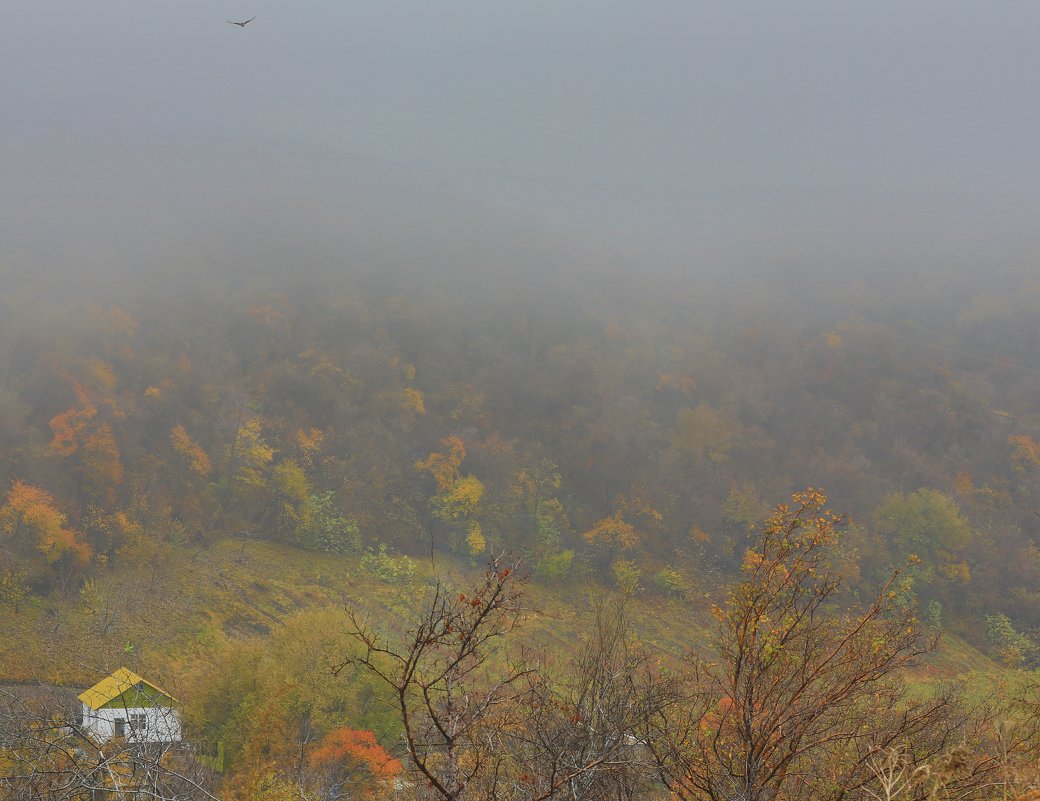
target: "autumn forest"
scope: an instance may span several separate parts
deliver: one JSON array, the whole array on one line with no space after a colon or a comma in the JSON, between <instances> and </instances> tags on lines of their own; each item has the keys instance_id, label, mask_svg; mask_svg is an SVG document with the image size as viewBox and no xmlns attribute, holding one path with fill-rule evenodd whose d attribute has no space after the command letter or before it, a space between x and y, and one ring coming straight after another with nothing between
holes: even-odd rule
<instances>
[{"instance_id":1,"label":"autumn forest","mask_svg":"<svg viewBox=\"0 0 1040 801\"><path fill-rule=\"evenodd\" d=\"M918 557L904 590L936 622L986 650L986 620L1002 614L1022 634L1021 653L1000 658L1030 660L1032 631L1040 626L1040 556L1033 544L1040 505L1040 433L1030 399L1038 378L1029 360L1040 288L1028 278L981 296L916 298L837 311L814 289L750 286L764 298L721 320L696 295L646 318L646 299L582 308L582 297L561 292L552 306L481 299L446 285L391 288L349 276L325 286L270 285L237 295L203 288L178 300L136 291L123 301L52 304L8 293L4 300L2 427L4 602L10 606L75 596L85 584L130 563L148 564L158 548L208 548L226 539L278 542L300 551L426 559L432 554L477 564L502 551L522 555L534 581L548 585L576 582L676 597L699 593L736 573L751 529L794 490L817 485L851 518L842 540L843 570L854 588L872 586L891 566Z\"/></svg>"},{"instance_id":2,"label":"autumn forest","mask_svg":"<svg viewBox=\"0 0 1040 801\"><path fill-rule=\"evenodd\" d=\"M348 266L297 280L260 270L246 287L203 275L176 289L154 276L59 301L39 279L3 296L0 341L0 598L9 634L0 639L5 683L81 686L123 662L175 686L208 778L190 786L229 799L333 798L427 788L440 798L617 798L668 791L681 798L732 798L735 754L745 744L776 764L750 797L824 798L955 759L961 744L1010 714L1026 733L1004 746L1023 755L1036 745L1030 714L1000 706L956 707L947 682L968 680L974 698L995 682L1021 682L1040 662L1040 422L1031 403L1040 380L1031 353L1040 312L1040 283L1012 272L986 290L924 275L836 289L808 273L781 281L756 273L728 295L709 281L646 289L617 273L590 290L568 269L498 293L481 287L479 271L383 274ZM887 721L867 747L849 732L841 750L785 751L772 734L731 727L730 705L760 710L769 700L809 710L773 724L826 743L832 707ZM711 666L766 636L753 627L771 619L770 634L811 662L833 642L841 666L820 662L825 687L791 700L767 653L750 678ZM939 791L984 799L999 765L996 759L939 778L914 774L912 798ZM591 696L608 728L587 743L576 723ZM809 758L831 785L789 779ZM481 749L488 728L530 735ZM729 744L726 760L702 737L706 725ZM624 751L638 730L653 758ZM596 676L611 668L628 677L625 687ZM463 698L482 703L441 720ZM437 704L412 709L433 687ZM763 701L738 695L752 685ZM514 703L538 713L519 719ZM684 669L693 653L709 661ZM907 697L892 681L918 687ZM905 708L901 724L884 715Z\"/></svg>"},{"instance_id":3,"label":"autumn forest","mask_svg":"<svg viewBox=\"0 0 1040 801\"><path fill-rule=\"evenodd\" d=\"M0 82L0 801L1040 801L1040 103L1040 6L1023 0L709 3L684 0L393 0L3 1Z\"/></svg>"}]
</instances>

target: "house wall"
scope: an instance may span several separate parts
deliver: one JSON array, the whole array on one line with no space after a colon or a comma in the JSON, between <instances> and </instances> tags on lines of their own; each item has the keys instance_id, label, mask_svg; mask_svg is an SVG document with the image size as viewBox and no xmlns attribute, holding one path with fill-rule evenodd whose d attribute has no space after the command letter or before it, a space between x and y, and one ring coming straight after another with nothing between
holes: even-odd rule
<instances>
[{"instance_id":1,"label":"house wall","mask_svg":"<svg viewBox=\"0 0 1040 801\"><path fill-rule=\"evenodd\" d=\"M175 742L181 739L180 723L175 711L168 707L132 707L114 708L108 707L95 710L84 704L83 709L83 728L94 735L99 741L106 741L114 736L116 720L121 719L125 721L125 737L128 742ZM144 731L133 730L132 722L136 716L144 715Z\"/></svg>"}]
</instances>

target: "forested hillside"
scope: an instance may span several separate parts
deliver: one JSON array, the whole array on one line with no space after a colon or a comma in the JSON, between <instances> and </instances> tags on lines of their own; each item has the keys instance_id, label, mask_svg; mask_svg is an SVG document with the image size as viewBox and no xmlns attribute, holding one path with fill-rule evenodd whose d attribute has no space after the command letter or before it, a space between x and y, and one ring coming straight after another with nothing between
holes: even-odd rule
<instances>
[{"instance_id":1,"label":"forested hillside","mask_svg":"<svg viewBox=\"0 0 1040 801\"><path fill-rule=\"evenodd\" d=\"M1040 801L1040 118L1036 2L954 3L438 2L6 1L0 31L0 739L1 801Z\"/></svg>"},{"instance_id":2,"label":"forested hillside","mask_svg":"<svg viewBox=\"0 0 1040 801\"><path fill-rule=\"evenodd\" d=\"M160 571L168 553L203 552L229 537L267 540L303 551L367 555L367 570L393 570L394 556L454 556L473 565L502 550L523 555L538 584L620 587L665 597L699 596L735 574L742 561L748 529L796 488L823 487L833 506L851 514L839 566L852 591L877 584L890 565L917 561L898 591L918 601L925 621L961 634L1010 665L1033 663L1040 617L1040 421L1035 408L1040 369L1032 359L1040 318L1040 283L1022 274L994 281L985 292L931 275L821 285L815 275L749 276L738 288L678 278L652 287L570 271L518 276L490 287L473 264L436 274L329 268L307 280L293 269L175 282L126 276L103 287L56 286L11 264L0 316L0 602L13 611L34 603L75 600L113 570Z\"/></svg>"}]
</instances>

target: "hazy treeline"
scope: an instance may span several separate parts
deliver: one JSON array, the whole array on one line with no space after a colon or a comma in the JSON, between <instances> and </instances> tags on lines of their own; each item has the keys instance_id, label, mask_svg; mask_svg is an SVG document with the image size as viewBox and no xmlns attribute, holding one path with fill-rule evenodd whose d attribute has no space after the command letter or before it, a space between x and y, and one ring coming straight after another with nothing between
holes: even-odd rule
<instances>
[{"instance_id":1,"label":"hazy treeline","mask_svg":"<svg viewBox=\"0 0 1040 801\"><path fill-rule=\"evenodd\" d=\"M99 283L85 298L69 298L40 280L13 283L0 318L0 458L3 586L9 603L31 593L74 592L83 579L126 559L148 560L155 547L243 533L337 553L385 547L405 553L451 552L474 558L507 548L528 556L537 580L591 579L681 596L738 567L746 531L775 500L799 486L820 485L853 516L842 567L855 587L914 554L921 562L900 590L919 599L929 621L985 638L1012 663L1032 658L1031 630L1040 624L1040 557L1033 544L1040 498L1040 434L1031 404L1040 375L1028 360L1040 319L1040 285L1013 275L978 295L964 282L931 283L927 278L844 281L823 287L809 271L777 280L748 274L740 288L689 280L684 285L587 275L582 269L502 278L491 265L483 283L474 262L444 273L386 272L361 260L359 269L228 271L175 283L163 275Z\"/></svg>"}]
</instances>

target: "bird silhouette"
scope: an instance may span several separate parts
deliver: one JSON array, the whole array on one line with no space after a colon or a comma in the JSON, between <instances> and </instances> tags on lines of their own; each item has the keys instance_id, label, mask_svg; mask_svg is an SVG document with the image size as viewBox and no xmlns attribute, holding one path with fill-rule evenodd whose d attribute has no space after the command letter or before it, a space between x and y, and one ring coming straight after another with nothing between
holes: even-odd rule
<instances>
[{"instance_id":1,"label":"bird silhouette","mask_svg":"<svg viewBox=\"0 0 1040 801\"><path fill-rule=\"evenodd\" d=\"M253 21L256 17L254 17L244 21L238 21L226 20L230 24L236 25L243 28L249 23Z\"/></svg>"}]
</instances>

